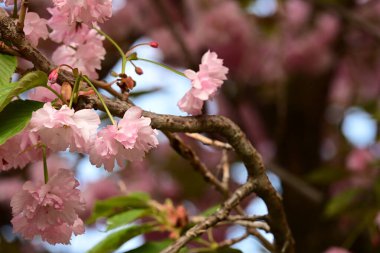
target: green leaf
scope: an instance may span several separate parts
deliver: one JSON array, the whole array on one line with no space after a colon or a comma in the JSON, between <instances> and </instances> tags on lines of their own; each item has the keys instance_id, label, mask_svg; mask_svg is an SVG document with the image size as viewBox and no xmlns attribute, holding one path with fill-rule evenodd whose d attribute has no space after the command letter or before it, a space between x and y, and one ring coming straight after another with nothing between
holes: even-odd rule
<instances>
[{"instance_id":1,"label":"green leaf","mask_svg":"<svg viewBox=\"0 0 380 253\"><path fill-rule=\"evenodd\" d=\"M312 183L323 185L329 184L342 178L346 176L347 172L341 169L334 167L322 167L318 169L317 169L306 176L306 180Z\"/></svg>"},{"instance_id":2,"label":"green leaf","mask_svg":"<svg viewBox=\"0 0 380 253\"><path fill-rule=\"evenodd\" d=\"M135 249L125 252L123 253L157 253L169 246L172 242L173 241L167 240L163 240L165 241L155 242L148 242L145 244Z\"/></svg>"},{"instance_id":3,"label":"green leaf","mask_svg":"<svg viewBox=\"0 0 380 253\"><path fill-rule=\"evenodd\" d=\"M25 100L17 100L8 104L3 111L0 112L0 122L3 124L0 124L0 145L6 142L10 138L22 131L26 127L30 120L33 111L40 109L43 105L43 103L35 101Z\"/></svg>"},{"instance_id":4,"label":"green leaf","mask_svg":"<svg viewBox=\"0 0 380 253\"><path fill-rule=\"evenodd\" d=\"M126 225L132 222L137 219L145 216L149 213L147 209L134 209L132 210L126 211L124 212L113 216L107 220L108 228L107 226L107 231L121 226Z\"/></svg>"},{"instance_id":5,"label":"green leaf","mask_svg":"<svg viewBox=\"0 0 380 253\"><path fill-rule=\"evenodd\" d=\"M0 113L4 108L12 99L14 97L28 90L38 86L44 86L47 84L48 78L46 74L44 72L40 71L33 71L35 72L30 72L21 78L18 82L14 83L8 83L1 86L0 87Z\"/></svg>"},{"instance_id":6,"label":"green leaf","mask_svg":"<svg viewBox=\"0 0 380 253\"><path fill-rule=\"evenodd\" d=\"M143 209L149 207L148 202L151 198L146 193L142 193L136 192L138 193L133 193L127 196L119 196L112 198L96 202L95 207L91 216L87 221L88 225L94 223L98 218L103 217L107 218L130 209Z\"/></svg>"},{"instance_id":7,"label":"green leaf","mask_svg":"<svg viewBox=\"0 0 380 253\"><path fill-rule=\"evenodd\" d=\"M211 215L217 211L220 207L220 205L216 205L214 206L209 208L202 212L201 215L206 216L206 217Z\"/></svg>"},{"instance_id":8,"label":"green leaf","mask_svg":"<svg viewBox=\"0 0 380 253\"><path fill-rule=\"evenodd\" d=\"M13 73L14 73L15 70L17 65L17 58L14 56L0 54L0 86L5 85L9 83Z\"/></svg>"},{"instance_id":9,"label":"green leaf","mask_svg":"<svg viewBox=\"0 0 380 253\"><path fill-rule=\"evenodd\" d=\"M161 87L157 87L155 88L144 90L132 92L128 95L131 97L139 97L141 96L150 94L156 92L161 91L162 89Z\"/></svg>"},{"instance_id":10,"label":"green leaf","mask_svg":"<svg viewBox=\"0 0 380 253\"><path fill-rule=\"evenodd\" d=\"M88 253L110 253L112 252L134 237L139 235L153 230L154 226L147 224L143 224L145 225L127 227L109 235L103 240L96 245L90 250L89 249Z\"/></svg>"},{"instance_id":11,"label":"green leaf","mask_svg":"<svg viewBox=\"0 0 380 253\"><path fill-rule=\"evenodd\" d=\"M354 200L359 194L362 190L357 188L353 188L342 192L332 198L327 204L325 211L325 215L328 217L332 217L337 215L348 209L352 204Z\"/></svg>"}]
</instances>

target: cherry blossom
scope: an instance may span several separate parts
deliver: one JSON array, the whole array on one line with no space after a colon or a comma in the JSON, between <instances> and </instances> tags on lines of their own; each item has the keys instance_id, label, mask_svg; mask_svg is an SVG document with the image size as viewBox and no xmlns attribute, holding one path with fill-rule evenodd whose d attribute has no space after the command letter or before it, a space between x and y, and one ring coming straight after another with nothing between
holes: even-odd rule
<instances>
[{"instance_id":1,"label":"cherry blossom","mask_svg":"<svg viewBox=\"0 0 380 253\"><path fill-rule=\"evenodd\" d=\"M56 7L54 8L49 8L47 9L52 16L46 23L51 27L52 31L49 36L54 41L58 43L62 42L67 45L71 43L83 43L84 40L90 29L86 24L77 23L73 23L69 22L68 16L63 13Z\"/></svg>"},{"instance_id":2,"label":"cherry blossom","mask_svg":"<svg viewBox=\"0 0 380 253\"><path fill-rule=\"evenodd\" d=\"M72 233L81 235L84 231L84 226L82 221L78 216L78 212L83 211L85 206L84 202L81 199L80 192L77 188L80 183L75 179L72 171L63 169L60 169L57 173L53 175L47 183L27 181L19 192L14 195L11 202L13 216L12 223L15 232L19 233L27 239L33 239L34 236L40 235L43 240L53 244L60 243L65 244L69 244Z\"/></svg>"},{"instance_id":3,"label":"cherry blossom","mask_svg":"<svg viewBox=\"0 0 380 253\"><path fill-rule=\"evenodd\" d=\"M96 135L96 131L100 121L98 114L93 110L87 109L81 110L76 112L64 105L58 110L52 107L51 103L46 103L43 107L32 114L32 118L30 122L31 127L31 131L39 134L41 138L41 141L54 151L64 151L69 147L70 151L85 152L89 147L91 138Z\"/></svg>"},{"instance_id":4,"label":"cherry blossom","mask_svg":"<svg viewBox=\"0 0 380 253\"><path fill-rule=\"evenodd\" d=\"M201 114L204 101L198 98L194 97L191 91L188 91L185 95L185 96L181 98L177 105L183 111L188 113L192 115L197 115Z\"/></svg>"},{"instance_id":5,"label":"cherry blossom","mask_svg":"<svg viewBox=\"0 0 380 253\"><path fill-rule=\"evenodd\" d=\"M25 16L25 19L23 31L24 31L25 35L29 41L30 41L33 46L37 46L40 38L45 39L47 39L49 35L48 30L46 24L47 24L47 20L42 18L40 18L38 14L33 12L27 12Z\"/></svg>"},{"instance_id":6,"label":"cherry blossom","mask_svg":"<svg viewBox=\"0 0 380 253\"><path fill-rule=\"evenodd\" d=\"M81 1L75 0L53 0L53 2L58 9L64 14L68 16L70 22L74 23L77 22L83 22L89 24L93 22L103 22L112 16L112 0L79 0Z\"/></svg>"},{"instance_id":7,"label":"cherry blossom","mask_svg":"<svg viewBox=\"0 0 380 253\"><path fill-rule=\"evenodd\" d=\"M218 58L216 53L208 51L203 56L201 62L199 66L199 71L195 72L192 70L187 70L183 73L192 81L192 89L177 103L181 110L193 115L200 114L203 102L213 97L218 89L223 83L223 81L227 79L226 75L228 72L228 68L223 65L223 60Z\"/></svg>"},{"instance_id":8,"label":"cherry blossom","mask_svg":"<svg viewBox=\"0 0 380 253\"><path fill-rule=\"evenodd\" d=\"M38 87L34 89L28 94L29 99L42 102L50 102L56 99L57 99L57 95L48 89L44 87ZM48 84L49 86L59 94L60 94L61 88L61 87L59 84L55 83L51 84Z\"/></svg>"},{"instance_id":9,"label":"cherry blossom","mask_svg":"<svg viewBox=\"0 0 380 253\"><path fill-rule=\"evenodd\" d=\"M96 73L96 69L101 69L101 60L103 60L106 52L102 44L104 37L98 35L95 30L90 30L82 39L84 40L79 44L73 43L69 45L63 45L57 48L52 57L53 62L58 65L66 64L78 69L82 72L87 75L91 78L97 78L98 74Z\"/></svg>"},{"instance_id":10,"label":"cherry blossom","mask_svg":"<svg viewBox=\"0 0 380 253\"><path fill-rule=\"evenodd\" d=\"M150 125L151 121L150 119L142 116L142 110L137 107L132 107L125 113L123 118L119 121L117 126L114 125L110 125L98 132L98 136L90 152L90 162L98 167L100 167L103 163L106 170L111 171L113 170L115 161L122 167L124 160L135 161L141 161L147 151L158 145L158 141L156 137L157 131L152 129Z\"/></svg>"},{"instance_id":11,"label":"cherry blossom","mask_svg":"<svg viewBox=\"0 0 380 253\"><path fill-rule=\"evenodd\" d=\"M8 170L12 168L22 168L26 166L30 162L35 161L41 159L42 155L41 150L37 146L39 139L38 135L29 131L28 127L27 129L6 141L5 143L0 146L0 171Z\"/></svg>"}]
</instances>

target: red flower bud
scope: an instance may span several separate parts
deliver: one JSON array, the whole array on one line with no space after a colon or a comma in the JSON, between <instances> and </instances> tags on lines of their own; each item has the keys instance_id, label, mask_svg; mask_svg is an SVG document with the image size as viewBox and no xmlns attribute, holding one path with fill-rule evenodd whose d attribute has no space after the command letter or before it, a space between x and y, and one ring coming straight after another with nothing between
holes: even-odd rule
<instances>
[{"instance_id":1,"label":"red flower bud","mask_svg":"<svg viewBox=\"0 0 380 253\"><path fill-rule=\"evenodd\" d=\"M152 41L151 43L150 41L150 46L154 48L158 48L159 45L158 42Z\"/></svg>"},{"instance_id":2,"label":"red flower bud","mask_svg":"<svg viewBox=\"0 0 380 253\"><path fill-rule=\"evenodd\" d=\"M141 75L143 74L143 70L139 67L135 67L135 70L136 74Z\"/></svg>"}]
</instances>

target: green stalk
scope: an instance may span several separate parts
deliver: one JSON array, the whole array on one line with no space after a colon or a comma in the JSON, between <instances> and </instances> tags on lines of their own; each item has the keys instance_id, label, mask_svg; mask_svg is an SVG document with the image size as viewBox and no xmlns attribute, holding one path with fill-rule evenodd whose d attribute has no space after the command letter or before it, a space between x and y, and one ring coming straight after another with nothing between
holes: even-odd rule
<instances>
[{"instance_id":1,"label":"green stalk","mask_svg":"<svg viewBox=\"0 0 380 253\"><path fill-rule=\"evenodd\" d=\"M113 118L113 117L105 103L101 95L97 90L96 88L92 83L87 76L83 76L83 78L93 89L99 98L107 114L110 119L111 123L116 126L117 125Z\"/></svg>"},{"instance_id":2,"label":"green stalk","mask_svg":"<svg viewBox=\"0 0 380 253\"><path fill-rule=\"evenodd\" d=\"M126 65L127 59L125 53L123 51L115 41L109 36L105 33L99 29L95 27L93 27L98 33L102 35L109 41L110 41L119 52L122 58L122 66L121 73L124 74L125 74Z\"/></svg>"},{"instance_id":3,"label":"green stalk","mask_svg":"<svg viewBox=\"0 0 380 253\"><path fill-rule=\"evenodd\" d=\"M47 85L48 86L42 86L44 87L51 91L53 93L61 100L63 104L66 104L66 101L64 101L63 97L56 91L54 89Z\"/></svg>"},{"instance_id":4,"label":"green stalk","mask_svg":"<svg viewBox=\"0 0 380 253\"><path fill-rule=\"evenodd\" d=\"M83 75L79 74L76 79L75 82L72 94L71 95L69 106L70 110L71 109L74 101L74 97L77 97L78 95L79 86L82 78L82 76Z\"/></svg>"},{"instance_id":5,"label":"green stalk","mask_svg":"<svg viewBox=\"0 0 380 253\"><path fill-rule=\"evenodd\" d=\"M46 154L46 146L44 145L40 148L42 148L43 161L44 173L44 178L45 184L47 184L49 176L48 175L47 159Z\"/></svg>"},{"instance_id":6,"label":"green stalk","mask_svg":"<svg viewBox=\"0 0 380 253\"><path fill-rule=\"evenodd\" d=\"M139 60L151 63L157 65L166 69L175 73L179 75L187 78L184 73L181 72L172 68L167 65L157 62L147 59L141 58L136 58L136 60Z\"/></svg>"}]
</instances>

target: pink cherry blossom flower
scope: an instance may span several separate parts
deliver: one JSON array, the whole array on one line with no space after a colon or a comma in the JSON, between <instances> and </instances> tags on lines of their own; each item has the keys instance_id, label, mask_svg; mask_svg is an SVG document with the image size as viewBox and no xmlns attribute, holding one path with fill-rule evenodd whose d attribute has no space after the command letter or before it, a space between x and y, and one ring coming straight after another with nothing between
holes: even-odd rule
<instances>
[{"instance_id":1,"label":"pink cherry blossom flower","mask_svg":"<svg viewBox=\"0 0 380 253\"><path fill-rule=\"evenodd\" d=\"M192 115L197 115L201 114L204 101L198 98L194 97L190 90L185 95L185 96L181 98L177 105L183 111L188 113Z\"/></svg>"},{"instance_id":2,"label":"pink cherry blossom flower","mask_svg":"<svg viewBox=\"0 0 380 253\"><path fill-rule=\"evenodd\" d=\"M72 233L81 235L84 231L84 226L82 221L78 216L78 212L84 211L85 205L81 199L80 192L77 188L80 183L75 179L72 171L63 169L60 169L57 173L53 175L47 183L27 181L19 192L14 195L11 201L13 217L12 221L14 232L19 233L27 239L33 239L34 236L40 235L43 240L53 244L60 243L65 244L69 244Z\"/></svg>"},{"instance_id":3,"label":"pink cherry blossom flower","mask_svg":"<svg viewBox=\"0 0 380 253\"><path fill-rule=\"evenodd\" d=\"M223 81L227 79L226 75L228 72L228 68L223 65L223 60L217 58L217 53L208 51L203 56L201 62L199 66L199 71L195 72L192 70L187 70L183 73L191 80L192 84L192 91L193 96L198 98L202 100L207 100L214 95L217 90L223 83Z\"/></svg>"},{"instance_id":4,"label":"pink cherry blossom flower","mask_svg":"<svg viewBox=\"0 0 380 253\"><path fill-rule=\"evenodd\" d=\"M49 34L48 31L46 24L47 24L47 20L42 18L40 18L38 14L33 12L27 12L25 16L25 19L23 31L24 31L25 35L29 41L30 41L33 46L37 46L38 45L38 41L40 38L45 39L47 39Z\"/></svg>"},{"instance_id":5,"label":"pink cherry blossom flower","mask_svg":"<svg viewBox=\"0 0 380 253\"><path fill-rule=\"evenodd\" d=\"M199 71L195 72L192 70L187 70L183 73L192 81L192 87L190 91L179 101L178 105L182 111L184 111L190 114L196 115L201 113L201 109L203 105L203 101L205 101L213 97L218 89L223 83L223 81L227 79L228 68L223 65L223 60L217 58L217 54L213 52L208 51L203 55L201 63L199 66Z\"/></svg>"},{"instance_id":6,"label":"pink cherry blossom flower","mask_svg":"<svg viewBox=\"0 0 380 253\"><path fill-rule=\"evenodd\" d=\"M150 119L142 116L142 110L137 107L131 107L125 114L123 118L119 122L117 126L113 125L108 126L100 131L99 131L98 136L90 152L90 162L98 167L104 164L105 169L109 171L113 171L115 159L120 166L122 166L125 160L134 161L141 161L147 151L158 145L158 141L156 137L157 131L152 129L150 125L151 121Z\"/></svg>"},{"instance_id":7,"label":"pink cherry blossom flower","mask_svg":"<svg viewBox=\"0 0 380 253\"><path fill-rule=\"evenodd\" d=\"M57 95L52 92L48 89L44 87L37 87L30 91L30 92L28 95L29 99L42 102L50 102L56 99L57 99ZM51 84L48 84L51 88L55 90L59 95L61 91L61 87L59 84L55 83Z\"/></svg>"},{"instance_id":8,"label":"pink cherry blossom flower","mask_svg":"<svg viewBox=\"0 0 380 253\"><path fill-rule=\"evenodd\" d=\"M87 151L90 145L91 138L96 135L96 131L100 121L98 114L93 110L87 109L81 110L76 112L64 105L58 110L52 107L51 103L46 103L43 108L33 112L31 122L30 120L31 131L38 133L41 138L41 141L54 151L64 151L69 147L70 151L85 152Z\"/></svg>"},{"instance_id":9,"label":"pink cherry blossom flower","mask_svg":"<svg viewBox=\"0 0 380 253\"><path fill-rule=\"evenodd\" d=\"M53 2L58 9L63 13L68 16L70 23L79 22L83 22L89 24L93 22L103 22L107 19L112 16L112 0L53 0Z\"/></svg>"},{"instance_id":10,"label":"pink cherry blossom flower","mask_svg":"<svg viewBox=\"0 0 380 253\"><path fill-rule=\"evenodd\" d=\"M47 23L53 31L50 34L50 38L54 41L58 43L64 42L67 45L71 43L78 43L80 44L84 42L85 38L88 33L90 29L86 24L76 23L69 22L68 15L62 12L56 7L54 8L49 8L47 9L52 16L47 22Z\"/></svg>"},{"instance_id":11,"label":"pink cherry blossom flower","mask_svg":"<svg viewBox=\"0 0 380 253\"><path fill-rule=\"evenodd\" d=\"M343 248L339 247L331 247L324 252L325 253L350 253L349 251Z\"/></svg>"},{"instance_id":12,"label":"pink cherry blossom flower","mask_svg":"<svg viewBox=\"0 0 380 253\"><path fill-rule=\"evenodd\" d=\"M91 78L97 78L98 74L96 73L96 69L101 69L101 60L103 60L106 52L102 44L104 37L97 34L96 30L90 30L83 38L83 43L78 44L74 43L70 44L70 46L67 45L63 45L57 48L52 57L53 62L58 65L66 64L78 69L82 72L87 75Z\"/></svg>"},{"instance_id":13,"label":"pink cherry blossom flower","mask_svg":"<svg viewBox=\"0 0 380 253\"><path fill-rule=\"evenodd\" d=\"M31 132L29 128L27 129L8 140L2 145L0 147L0 171L8 170L12 168L21 168L25 167L29 163L41 159L42 157L41 149L37 147L37 145L40 137L36 134Z\"/></svg>"}]
</instances>

